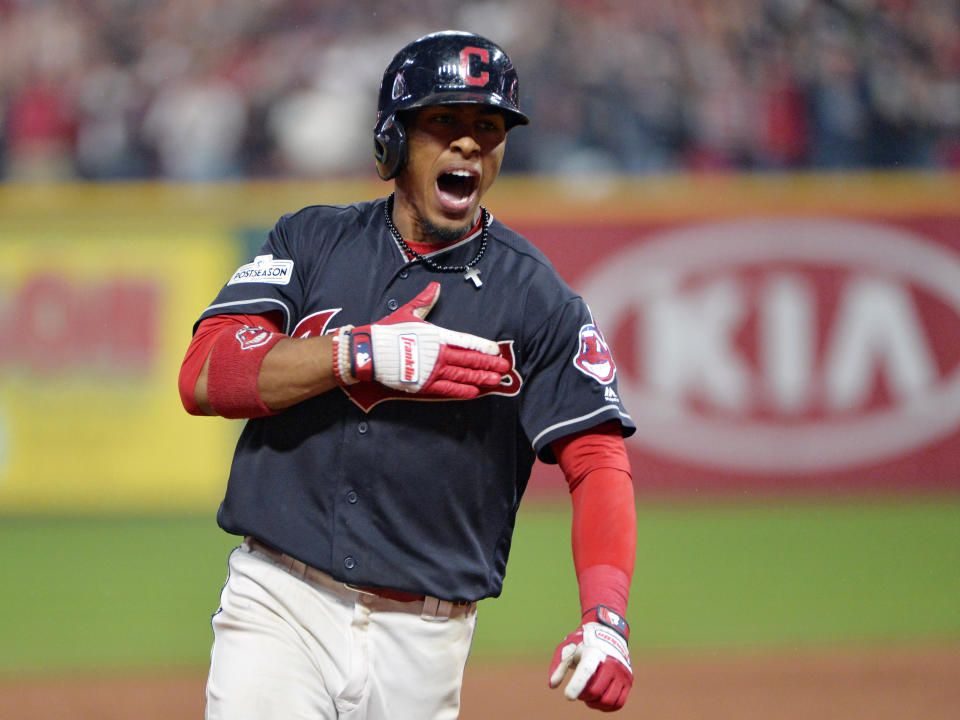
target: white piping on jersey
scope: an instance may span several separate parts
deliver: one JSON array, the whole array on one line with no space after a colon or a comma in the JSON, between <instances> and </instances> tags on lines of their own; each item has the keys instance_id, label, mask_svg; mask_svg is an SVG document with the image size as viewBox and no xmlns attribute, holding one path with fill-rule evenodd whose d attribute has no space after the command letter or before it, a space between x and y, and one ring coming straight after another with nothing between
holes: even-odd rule
<instances>
[{"instance_id":1,"label":"white piping on jersey","mask_svg":"<svg viewBox=\"0 0 960 720\"><path fill-rule=\"evenodd\" d=\"M290 335L290 313L288 307L280 301L272 298L253 298L253 299L234 301L210 305L204 312L211 310L242 305L247 305L257 303L273 303L280 306L285 316L284 330L284 334Z\"/></svg>"},{"instance_id":2,"label":"white piping on jersey","mask_svg":"<svg viewBox=\"0 0 960 720\"><path fill-rule=\"evenodd\" d=\"M615 406L609 405L604 406L590 413L558 423L548 427L539 433L530 444L535 448L538 442L542 437L556 429L567 426L573 425L605 412ZM615 408L620 416L632 422L632 418L628 414L621 411L617 408Z\"/></svg>"},{"instance_id":3,"label":"white piping on jersey","mask_svg":"<svg viewBox=\"0 0 960 720\"><path fill-rule=\"evenodd\" d=\"M432 252L426 253L420 253L425 257L432 257L446 252L452 250L472 241L483 231L482 227L454 244L444 247ZM400 254L403 261L408 262L410 261L405 251L395 238L392 238L395 246ZM493 222L493 216L488 209L487 214L487 227Z\"/></svg>"}]
</instances>

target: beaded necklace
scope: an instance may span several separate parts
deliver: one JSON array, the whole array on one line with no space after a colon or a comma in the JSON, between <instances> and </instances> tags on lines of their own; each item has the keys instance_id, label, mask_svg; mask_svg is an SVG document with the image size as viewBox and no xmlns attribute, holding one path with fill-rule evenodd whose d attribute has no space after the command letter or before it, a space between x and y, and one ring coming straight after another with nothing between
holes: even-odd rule
<instances>
[{"instance_id":1,"label":"beaded necklace","mask_svg":"<svg viewBox=\"0 0 960 720\"><path fill-rule=\"evenodd\" d=\"M440 264L429 257L421 254L408 245L395 226L391 218L394 201L394 196L392 192L384 206L384 213L387 226L394 239L408 255L414 257L435 272L450 273L463 272L465 280L470 280L479 288L482 284L479 275L479 270L475 267L484 254L487 246L487 238L489 218L489 212L481 205L481 233L480 246L476 255L471 261L464 265L453 266Z\"/></svg>"}]
</instances>

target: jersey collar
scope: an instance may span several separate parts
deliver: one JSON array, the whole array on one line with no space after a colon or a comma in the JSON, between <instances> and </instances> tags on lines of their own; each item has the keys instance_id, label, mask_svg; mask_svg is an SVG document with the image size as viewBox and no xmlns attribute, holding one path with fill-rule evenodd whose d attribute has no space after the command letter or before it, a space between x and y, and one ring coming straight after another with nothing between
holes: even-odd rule
<instances>
[{"instance_id":1,"label":"jersey collar","mask_svg":"<svg viewBox=\"0 0 960 720\"><path fill-rule=\"evenodd\" d=\"M425 257L434 257L467 245L479 237L482 229L481 225L483 218L482 213L480 218L474 227L462 239L440 246L436 246L424 243L406 241L411 247ZM412 260L388 230L387 233L404 263L409 262ZM487 209L488 225L493 222L493 214Z\"/></svg>"}]
</instances>

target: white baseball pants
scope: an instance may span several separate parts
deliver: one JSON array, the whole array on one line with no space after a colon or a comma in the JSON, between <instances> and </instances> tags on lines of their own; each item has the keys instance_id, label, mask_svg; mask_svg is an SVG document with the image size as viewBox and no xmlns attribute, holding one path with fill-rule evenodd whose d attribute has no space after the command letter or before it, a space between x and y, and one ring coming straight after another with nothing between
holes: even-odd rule
<instances>
[{"instance_id":1,"label":"white baseball pants","mask_svg":"<svg viewBox=\"0 0 960 720\"><path fill-rule=\"evenodd\" d=\"M221 607L213 617L214 640L207 686L206 720L386 720L444 720L458 717L462 679L476 621L476 605L450 608L449 603L438 603L422 602L403 603L354 590L324 574L294 562L292 569L245 543L230 555L228 580L221 594Z\"/></svg>"}]
</instances>

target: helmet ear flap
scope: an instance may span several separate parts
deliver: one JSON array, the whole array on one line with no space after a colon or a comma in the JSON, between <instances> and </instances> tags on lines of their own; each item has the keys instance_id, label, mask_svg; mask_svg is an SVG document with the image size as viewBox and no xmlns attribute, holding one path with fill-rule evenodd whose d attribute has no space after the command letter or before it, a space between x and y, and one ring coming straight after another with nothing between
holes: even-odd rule
<instances>
[{"instance_id":1,"label":"helmet ear flap","mask_svg":"<svg viewBox=\"0 0 960 720\"><path fill-rule=\"evenodd\" d=\"M378 173L383 180L389 180L397 176L402 169L407 159L407 144L405 128L398 118L391 114L383 122L374 136L374 150Z\"/></svg>"}]
</instances>

